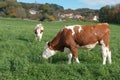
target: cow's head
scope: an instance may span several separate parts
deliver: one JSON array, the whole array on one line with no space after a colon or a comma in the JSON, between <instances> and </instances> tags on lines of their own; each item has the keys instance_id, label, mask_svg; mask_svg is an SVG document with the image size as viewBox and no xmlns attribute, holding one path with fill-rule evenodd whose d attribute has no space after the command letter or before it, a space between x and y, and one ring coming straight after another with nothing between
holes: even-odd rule
<instances>
[{"instance_id":1,"label":"cow's head","mask_svg":"<svg viewBox=\"0 0 120 80\"><path fill-rule=\"evenodd\" d=\"M47 59L52 56L55 55L56 51L50 46L48 42L47 42L45 46L44 53L43 51L42 57L46 59Z\"/></svg>"}]
</instances>

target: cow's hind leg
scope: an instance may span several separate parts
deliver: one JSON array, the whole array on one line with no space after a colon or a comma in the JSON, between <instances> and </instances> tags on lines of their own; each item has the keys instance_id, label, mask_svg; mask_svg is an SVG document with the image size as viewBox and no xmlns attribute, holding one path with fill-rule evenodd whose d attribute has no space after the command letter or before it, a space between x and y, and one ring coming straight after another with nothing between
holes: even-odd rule
<instances>
[{"instance_id":1,"label":"cow's hind leg","mask_svg":"<svg viewBox=\"0 0 120 80\"><path fill-rule=\"evenodd\" d=\"M111 51L110 51L108 46L107 46L103 40L101 42L102 51L103 61L103 65L107 64L106 63L106 60L108 56L108 58L109 64L111 64Z\"/></svg>"},{"instance_id":2,"label":"cow's hind leg","mask_svg":"<svg viewBox=\"0 0 120 80\"><path fill-rule=\"evenodd\" d=\"M107 55L108 53L108 61L110 65L112 63L111 58L111 52L108 48Z\"/></svg>"},{"instance_id":3,"label":"cow's hind leg","mask_svg":"<svg viewBox=\"0 0 120 80\"><path fill-rule=\"evenodd\" d=\"M101 48L102 46L102 51L103 61L103 65L107 64L106 63L107 54L106 49L106 48L102 43Z\"/></svg>"}]
</instances>

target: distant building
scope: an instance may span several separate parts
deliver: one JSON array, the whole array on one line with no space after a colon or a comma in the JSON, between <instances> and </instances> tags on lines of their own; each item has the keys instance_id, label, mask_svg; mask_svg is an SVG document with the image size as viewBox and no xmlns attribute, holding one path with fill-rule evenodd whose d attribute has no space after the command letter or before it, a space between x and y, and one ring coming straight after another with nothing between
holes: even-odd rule
<instances>
[{"instance_id":1,"label":"distant building","mask_svg":"<svg viewBox=\"0 0 120 80\"><path fill-rule=\"evenodd\" d=\"M61 21L65 19L65 18L74 19L84 19L84 17L79 14L75 14L71 13L61 14L59 12L58 17L59 15L59 21Z\"/></svg>"},{"instance_id":2,"label":"distant building","mask_svg":"<svg viewBox=\"0 0 120 80\"><path fill-rule=\"evenodd\" d=\"M93 21L98 21L98 16L94 16L93 19Z\"/></svg>"},{"instance_id":3,"label":"distant building","mask_svg":"<svg viewBox=\"0 0 120 80\"><path fill-rule=\"evenodd\" d=\"M62 18L66 18L65 17L69 18L73 18L73 14L71 13L67 13L69 14L65 14L61 15Z\"/></svg>"},{"instance_id":4,"label":"distant building","mask_svg":"<svg viewBox=\"0 0 120 80\"><path fill-rule=\"evenodd\" d=\"M38 12L36 10L30 9L29 12L30 14L34 15Z\"/></svg>"},{"instance_id":5,"label":"distant building","mask_svg":"<svg viewBox=\"0 0 120 80\"><path fill-rule=\"evenodd\" d=\"M71 18L75 18L80 19L84 17L79 14L74 15L73 13L67 13L69 14L65 14L59 15L63 18L66 18L64 17Z\"/></svg>"},{"instance_id":6,"label":"distant building","mask_svg":"<svg viewBox=\"0 0 120 80\"><path fill-rule=\"evenodd\" d=\"M84 17L79 14L75 15L74 14L74 18L80 19L84 19L82 18Z\"/></svg>"}]
</instances>

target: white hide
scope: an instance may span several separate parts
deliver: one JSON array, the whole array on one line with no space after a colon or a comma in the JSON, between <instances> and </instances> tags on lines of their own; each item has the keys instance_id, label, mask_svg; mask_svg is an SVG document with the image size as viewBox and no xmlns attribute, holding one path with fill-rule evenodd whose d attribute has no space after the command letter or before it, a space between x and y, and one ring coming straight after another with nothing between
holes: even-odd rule
<instances>
[{"instance_id":1,"label":"white hide","mask_svg":"<svg viewBox=\"0 0 120 80\"><path fill-rule=\"evenodd\" d=\"M75 58L77 63L80 63L79 59L77 58Z\"/></svg>"},{"instance_id":2,"label":"white hide","mask_svg":"<svg viewBox=\"0 0 120 80\"><path fill-rule=\"evenodd\" d=\"M70 53L71 52L69 48L65 47L64 50L65 53Z\"/></svg>"},{"instance_id":3,"label":"white hide","mask_svg":"<svg viewBox=\"0 0 120 80\"><path fill-rule=\"evenodd\" d=\"M36 24L38 25L34 28L37 29L39 28L40 30L44 30L44 29L42 24Z\"/></svg>"},{"instance_id":4,"label":"white hide","mask_svg":"<svg viewBox=\"0 0 120 80\"><path fill-rule=\"evenodd\" d=\"M71 64L72 57L72 53L68 53L68 64Z\"/></svg>"},{"instance_id":5,"label":"white hide","mask_svg":"<svg viewBox=\"0 0 120 80\"><path fill-rule=\"evenodd\" d=\"M45 49L42 55L43 58L47 59L52 56L55 55L56 51L52 50L48 47L48 44L46 44Z\"/></svg>"},{"instance_id":6,"label":"white hide","mask_svg":"<svg viewBox=\"0 0 120 80\"><path fill-rule=\"evenodd\" d=\"M94 48L98 43L99 42L97 42L93 44L89 44L84 46L80 46L80 48L84 48L90 50Z\"/></svg>"},{"instance_id":7,"label":"white hide","mask_svg":"<svg viewBox=\"0 0 120 80\"><path fill-rule=\"evenodd\" d=\"M111 65L111 51L109 51L109 48L105 46L105 44L103 40L100 41L102 50L103 60L103 65L107 64L106 63L106 60L108 56L109 65L110 63Z\"/></svg>"},{"instance_id":8,"label":"white hide","mask_svg":"<svg viewBox=\"0 0 120 80\"><path fill-rule=\"evenodd\" d=\"M71 26L67 26L64 28L70 29L72 31L72 35L76 34L75 33L74 28L75 26L79 26L78 32L80 32L82 30L81 25L73 25Z\"/></svg>"},{"instance_id":9,"label":"white hide","mask_svg":"<svg viewBox=\"0 0 120 80\"><path fill-rule=\"evenodd\" d=\"M35 29L37 33L38 34L35 34L36 41L38 39L40 41L41 41L43 33L44 32L40 32L40 31L45 29L43 28L42 24L38 24L35 28Z\"/></svg>"},{"instance_id":10,"label":"white hide","mask_svg":"<svg viewBox=\"0 0 120 80\"><path fill-rule=\"evenodd\" d=\"M37 33L36 36L36 41L38 39L40 42L42 38L43 32L41 33Z\"/></svg>"},{"instance_id":11,"label":"white hide","mask_svg":"<svg viewBox=\"0 0 120 80\"><path fill-rule=\"evenodd\" d=\"M65 47L64 50L65 53L68 53L68 64L71 64L72 58L72 54L70 50L70 49ZM76 62L79 63L80 63L79 59L77 58L75 58Z\"/></svg>"},{"instance_id":12,"label":"white hide","mask_svg":"<svg viewBox=\"0 0 120 80\"><path fill-rule=\"evenodd\" d=\"M72 54L69 48L65 47L64 50L65 53L68 53L68 64L71 64L72 56Z\"/></svg>"}]
</instances>

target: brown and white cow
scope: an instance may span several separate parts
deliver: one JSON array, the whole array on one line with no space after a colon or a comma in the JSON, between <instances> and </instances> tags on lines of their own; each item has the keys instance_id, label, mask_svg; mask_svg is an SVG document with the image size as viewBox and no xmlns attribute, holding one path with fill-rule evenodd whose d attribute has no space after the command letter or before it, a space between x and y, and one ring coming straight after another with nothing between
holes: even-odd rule
<instances>
[{"instance_id":1,"label":"brown and white cow","mask_svg":"<svg viewBox=\"0 0 120 80\"><path fill-rule=\"evenodd\" d=\"M80 26L82 25L77 25L67 26L65 27L60 31L59 32L53 40L47 43L45 47L45 51L44 51L42 56L47 59L48 58L52 56L57 52L55 51L59 51L64 52L64 51L68 53L68 61L69 65L71 63L72 55L73 55L77 63L79 63L78 54L78 47L85 48L89 50L90 50L96 46L97 44L101 46L102 50L103 61L103 65L106 64L106 59L107 57L109 62L111 65L111 52L109 46L110 35L110 31L109 24L105 23L100 23L102 24L90 25L86 25Z\"/></svg>"},{"instance_id":2,"label":"brown and white cow","mask_svg":"<svg viewBox=\"0 0 120 80\"><path fill-rule=\"evenodd\" d=\"M41 41L44 29L43 25L41 24L37 24L34 30L35 36L36 41L38 39L40 41Z\"/></svg>"}]
</instances>

